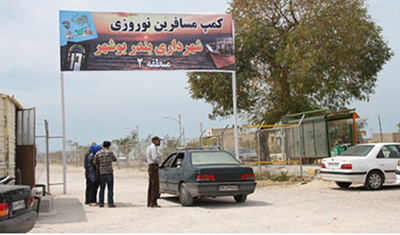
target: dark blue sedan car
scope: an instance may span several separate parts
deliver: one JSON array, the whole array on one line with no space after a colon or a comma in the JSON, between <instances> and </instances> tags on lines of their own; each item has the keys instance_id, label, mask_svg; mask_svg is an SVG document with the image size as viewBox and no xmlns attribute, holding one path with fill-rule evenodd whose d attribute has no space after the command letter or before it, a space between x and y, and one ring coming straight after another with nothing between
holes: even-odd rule
<instances>
[{"instance_id":1,"label":"dark blue sedan car","mask_svg":"<svg viewBox=\"0 0 400 235\"><path fill-rule=\"evenodd\" d=\"M183 206L188 206L192 204L194 198L207 197L233 196L237 203L245 202L248 195L254 192L256 185L253 169L243 165L227 152L219 150L193 150L187 149L171 153L165 160L159 168L160 186L160 192L178 195L180 201Z\"/></svg>"}]
</instances>

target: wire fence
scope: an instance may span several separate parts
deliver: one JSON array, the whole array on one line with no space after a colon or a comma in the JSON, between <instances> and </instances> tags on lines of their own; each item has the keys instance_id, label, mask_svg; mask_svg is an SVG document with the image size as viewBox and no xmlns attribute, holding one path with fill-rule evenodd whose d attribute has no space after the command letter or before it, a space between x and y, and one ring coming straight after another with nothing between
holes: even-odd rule
<instances>
[{"instance_id":1,"label":"wire fence","mask_svg":"<svg viewBox=\"0 0 400 235\"><path fill-rule=\"evenodd\" d=\"M267 176L283 174L288 175L301 175L309 170L310 167L303 169L300 163L319 163L314 161L306 161L300 162L300 159L310 159L307 155L305 140L305 134L309 128L308 127L291 127L259 130L239 129L239 155L238 159L245 164L253 167L259 179ZM163 159L183 145L189 147L204 147L219 146L221 149L230 152L234 157L235 139L233 129L226 129L220 129L207 131L207 135L194 138L186 138L182 140L171 138L167 135L164 137L160 147L160 151ZM146 149L150 143L150 138L148 137L139 141L128 141L123 144L113 143L111 148L118 160L113 166L119 169L129 169L146 170L147 166L146 161ZM80 145L72 141L68 141L66 152L66 164L70 166L79 167L84 167L84 157L89 147ZM45 177L47 160L46 155L46 142L42 139L37 139L37 175ZM63 165L63 154L61 150L49 151L49 165ZM55 142L60 140L50 139L51 146Z\"/></svg>"}]
</instances>

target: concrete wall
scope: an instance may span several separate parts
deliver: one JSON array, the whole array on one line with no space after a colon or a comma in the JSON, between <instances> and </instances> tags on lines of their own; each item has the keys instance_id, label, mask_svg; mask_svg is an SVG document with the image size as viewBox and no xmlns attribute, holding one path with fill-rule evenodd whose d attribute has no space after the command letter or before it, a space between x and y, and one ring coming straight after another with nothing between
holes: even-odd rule
<instances>
[{"instance_id":1,"label":"concrete wall","mask_svg":"<svg viewBox=\"0 0 400 235\"><path fill-rule=\"evenodd\" d=\"M211 128L207 130L207 137L216 137L218 145L222 146L223 142L223 149L228 151L234 148L235 144L234 135L234 128L227 128L222 136L223 128L219 129L215 129ZM254 150L258 148L257 132L240 132L240 130L238 135L240 147L245 148L250 148ZM281 146L281 138L277 137L275 133L270 133L269 136L268 142L270 146Z\"/></svg>"},{"instance_id":2,"label":"concrete wall","mask_svg":"<svg viewBox=\"0 0 400 235\"><path fill-rule=\"evenodd\" d=\"M381 134L379 133L373 133L371 138L371 142L373 143L388 142L400 142L400 132L397 132L393 133L383 133L381 139Z\"/></svg>"}]
</instances>

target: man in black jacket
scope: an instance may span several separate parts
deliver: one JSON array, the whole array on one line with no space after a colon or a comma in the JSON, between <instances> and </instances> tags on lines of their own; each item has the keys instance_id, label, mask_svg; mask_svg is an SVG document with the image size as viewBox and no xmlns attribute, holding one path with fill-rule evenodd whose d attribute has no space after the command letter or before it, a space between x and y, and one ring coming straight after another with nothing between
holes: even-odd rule
<instances>
[{"instance_id":1,"label":"man in black jacket","mask_svg":"<svg viewBox=\"0 0 400 235\"><path fill-rule=\"evenodd\" d=\"M90 187L91 183L88 176L88 156L89 156L91 152L90 151L90 146L85 154L84 159L85 176L86 180L85 198L85 204L90 204ZM96 144L97 143L93 142L89 146L96 145Z\"/></svg>"}]
</instances>

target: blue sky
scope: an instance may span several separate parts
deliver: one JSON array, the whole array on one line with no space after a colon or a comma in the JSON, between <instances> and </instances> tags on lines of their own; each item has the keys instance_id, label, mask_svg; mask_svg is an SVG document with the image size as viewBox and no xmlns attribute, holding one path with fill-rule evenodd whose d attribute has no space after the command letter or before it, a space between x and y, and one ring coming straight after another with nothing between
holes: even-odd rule
<instances>
[{"instance_id":1,"label":"blue sky","mask_svg":"<svg viewBox=\"0 0 400 235\"><path fill-rule=\"evenodd\" d=\"M59 43L58 14L59 10L103 11L143 13L225 13L229 6L225 0L203 0L199 1L181 0L168 1L162 0L145 1L125 0L106 1L102 0L0 0L0 85L0 93L12 95L25 107L37 107L37 134L43 134L43 119L50 121L50 135L61 135L61 96L59 62ZM197 138L200 134L200 121L203 125L203 129L212 128L222 128L233 123L233 119L212 121L207 119L212 107L200 100L196 101L190 98L186 73L182 71L168 72L127 72L85 72L65 74L65 87L67 139L74 139L83 145L95 141L100 142L107 139L119 138L126 135L125 127L134 129L139 125L141 138L151 134L178 136L178 122L164 118L165 114L176 119L180 113L187 138ZM397 77L400 69L397 52L400 44L398 25L400 25L398 14L400 10L400 0L370 0L370 13L377 24L383 28L383 35L396 54L380 73L375 93L370 98L370 102L356 102L348 106L356 109L361 118L368 118L368 134L379 131L377 116L381 117L383 133L397 131L396 123L400 123L398 89Z\"/></svg>"}]
</instances>

